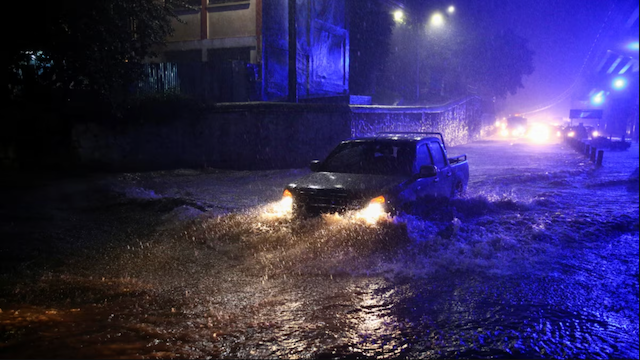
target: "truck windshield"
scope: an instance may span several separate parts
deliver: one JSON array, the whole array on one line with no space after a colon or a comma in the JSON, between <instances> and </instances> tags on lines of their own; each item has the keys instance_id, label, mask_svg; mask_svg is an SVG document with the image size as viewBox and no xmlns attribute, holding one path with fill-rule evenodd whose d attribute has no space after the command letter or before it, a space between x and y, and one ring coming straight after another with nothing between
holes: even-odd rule
<instances>
[{"instance_id":1,"label":"truck windshield","mask_svg":"<svg viewBox=\"0 0 640 360\"><path fill-rule=\"evenodd\" d=\"M372 142L374 141L362 142L361 141L343 143L336 148L327 158L323 163L320 170L326 172L383 175L400 175L409 176L412 174L413 164L415 157L415 148L412 144L407 144L388 142Z\"/></svg>"}]
</instances>

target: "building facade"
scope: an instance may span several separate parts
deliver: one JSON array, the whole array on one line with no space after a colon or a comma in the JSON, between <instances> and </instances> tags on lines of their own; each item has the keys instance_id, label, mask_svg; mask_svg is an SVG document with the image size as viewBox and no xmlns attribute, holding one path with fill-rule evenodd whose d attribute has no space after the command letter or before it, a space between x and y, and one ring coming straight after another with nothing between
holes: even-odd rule
<instances>
[{"instance_id":1,"label":"building facade","mask_svg":"<svg viewBox=\"0 0 640 360\"><path fill-rule=\"evenodd\" d=\"M583 86L576 93L572 102L572 107L578 109L596 109L602 111L602 118L589 124L598 127L604 134L615 137L630 138L637 142L639 137L639 130L638 95L640 69L638 56L639 9L637 1L625 0L617 3L610 13L598 41L594 47L594 55L591 62L586 65L588 70L583 81Z\"/></svg>"},{"instance_id":2,"label":"building facade","mask_svg":"<svg viewBox=\"0 0 640 360\"><path fill-rule=\"evenodd\" d=\"M153 63L173 65L166 67L175 73L173 87L179 88L181 92L199 96L214 102L275 101L286 101L289 93L290 65L296 68L296 98L300 100L348 95L349 57L349 37L346 18L346 0L296 0L294 4L295 19L288 18L292 5L289 0L192 0L189 7L178 11L178 19L173 20L174 33ZM289 26L295 27L295 61L289 57ZM154 73L157 78L163 76L163 70Z\"/></svg>"}]
</instances>

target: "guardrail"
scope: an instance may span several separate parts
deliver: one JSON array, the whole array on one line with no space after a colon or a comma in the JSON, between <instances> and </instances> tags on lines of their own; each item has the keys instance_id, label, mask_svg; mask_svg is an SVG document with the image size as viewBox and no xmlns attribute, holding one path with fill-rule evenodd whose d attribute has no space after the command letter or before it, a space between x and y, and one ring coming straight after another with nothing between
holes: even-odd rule
<instances>
[{"instance_id":1,"label":"guardrail","mask_svg":"<svg viewBox=\"0 0 640 360\"><path fill-rule=\"evenodd\" d=\"M598 149L594 146L579 139L569 137L565 137L565 142L569 144L573 148L577 151L584 154L586 157L598 167L602 166L604 154L604 150Z\"/></svg>"}]
</instances>

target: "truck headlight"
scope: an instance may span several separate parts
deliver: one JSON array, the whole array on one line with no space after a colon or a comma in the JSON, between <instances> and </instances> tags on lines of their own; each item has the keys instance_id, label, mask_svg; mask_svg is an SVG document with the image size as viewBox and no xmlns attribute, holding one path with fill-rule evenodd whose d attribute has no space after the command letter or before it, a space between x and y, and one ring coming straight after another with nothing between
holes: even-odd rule
<instances>
[{"instance_id":1,"label":"truck headlight","mask_svg":"<svg viewBox=\"0 0 640 360\"><path fill-rule=\"evenodd\" d=\"M290 190L286 189L283 192L282 198L278 205L279 211L285 213L291 212L293 208L293 196Z\"/></svg>"},{"instance_id":2,"label":"truck headlight","mask_svg":"<svg viewBox=\"0 0 640 360\"><path fill-rule=\"evenodd\" d=\"M357 217L363 219L370 224L374 224L380 219L387 216L386 209L386 200L384 196L378 196L370 201L368 205L362 210L358 213Z\"/></svg>"},{"instance_id":3,"label":"truck headlight","mask_svg":"<svg viewBox=\"0 0 640 360\"><path fill-rule=\"evenodd\" d=\"M263 215L268 218L281 218L290 216L292 214L293 206L293 196L290 190L285 189L282 196L281 200L271 203L265 207Z\"/></svg>"}]
</instances>

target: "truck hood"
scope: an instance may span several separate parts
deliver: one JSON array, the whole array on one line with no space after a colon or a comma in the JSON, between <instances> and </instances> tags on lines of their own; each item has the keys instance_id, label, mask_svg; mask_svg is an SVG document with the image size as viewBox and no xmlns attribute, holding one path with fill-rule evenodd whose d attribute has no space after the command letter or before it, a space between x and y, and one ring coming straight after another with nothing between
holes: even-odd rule
<instances>
[{"instance_id":1,"label":"truck hood","mask_svg":"<svg viewBox=\"0 0 640 360\"><path fill-rule=\"evenodd\" d=\"M337 173L323 172L316 172L303 177L290 184L288 188L296 190L305 190L330 191L341 190L358 197L365 197L369 196L374 197L380 195L389 191L396 186L408 180L408 178L403 176L395 176L362 174Z\"/></svg>"}]
</instances>

